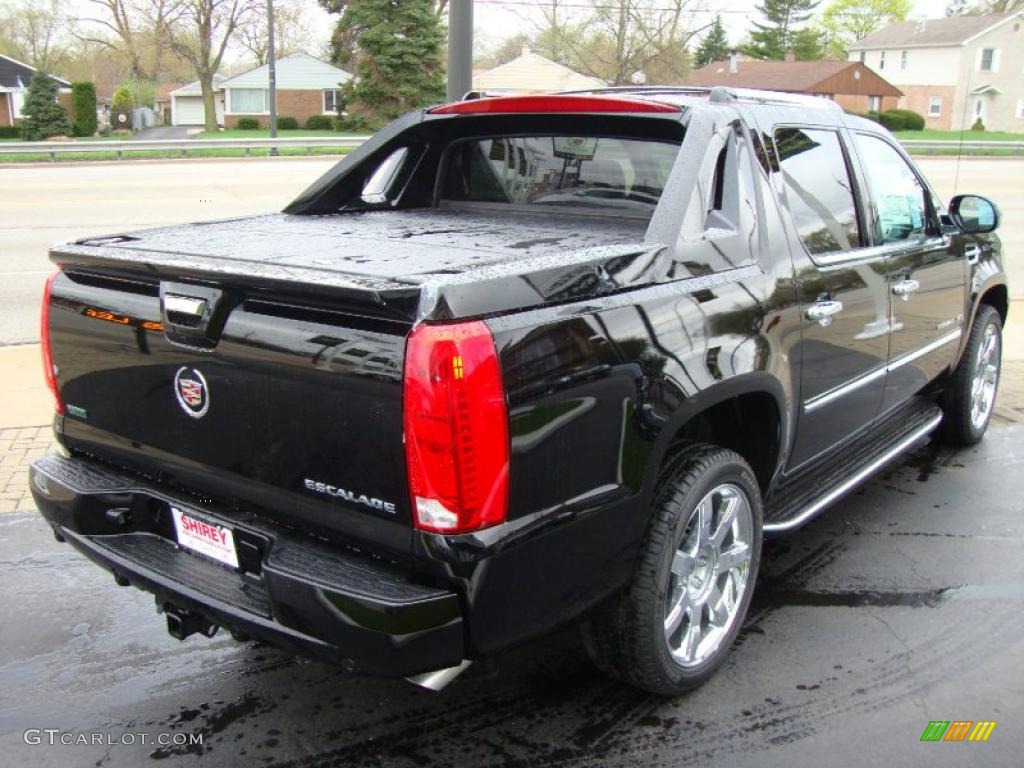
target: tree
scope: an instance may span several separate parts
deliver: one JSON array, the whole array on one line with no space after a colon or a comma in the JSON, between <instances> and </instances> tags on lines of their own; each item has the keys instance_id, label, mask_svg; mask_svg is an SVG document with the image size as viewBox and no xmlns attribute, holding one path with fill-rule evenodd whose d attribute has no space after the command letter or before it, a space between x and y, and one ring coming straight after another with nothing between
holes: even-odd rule
<instances>
[{"instance_id":1,"label":"tree","mask_svg":"<svg viewBox=\"0 0 1024 768\"><path fill-rule=\"evenodd\" d=\"M950 0L945 10L945 16L948 17L954 16L967 15L971 12L972 8L969 0Z\"/></svg>"},{"instance_id":2,"label":"tree","mask_svg":"<svg viewBox=\"0 0 1024 768\"><path fill-rule=\"evenodd\" d=\"M91 137L97 132L97 106L95 85L90 82L73 82L71 98L73 122L73 132L76 137Z\"/></svg>"},{"instance_id":3,"label":"tree","mask_svg":"<svg viewBox=\"0 0 1024 768\"><path fill-rule=\"evenodd\" d=\"M352 29L358 29L358 46L352 68L355 78L344 86L343 93L351 124L374 127L411 109L445 99L445 85L441 57L444 40L444 32L432 0L354 0L346 4L338 29L346 37Z\"/></svg>"},{"instance_id":4,"label":"tree","mask_svg":"<svg viewBox=\"0 0 1024 768\"><path fill-rule=\"evenodd\" d=\"M171 48L191 65L199 81L204 107L206 131L218 131L213 79L221 65L225 51L239 24L258 7L260 0L177 0L177 21L168 30Z\"/></svg>"},{"instance_id":5,"label":"tree","mask_svg":"<svg viewBox=\"0 0 1024 768\"><path fill-rule=\"evenodd\" d=\"M58 71L67 59L71 41L68 31L69 19L62 0L23 0L17 5L8 5L0 9L0 53L4 53L29 64L39 70L50 72Z\"/></svg>"},{"instance_id":6,"label":"tree","mask_svg":"<svg viewBox=\"0 0 1024 768\"><path fill-rule=\"evenodd\" d=\"M832 0L822 13L821 25L827 36L827 52L830 57L838 59L845 59L849 45L888 25L905 20L912 8L912 0Z\"/></svg>"},{"instance_id":7,"label":"tree","mask_svg":"<svg viewBox=\"0 0 1024 768\"><path fill-rule=\"evenodd\" d=\"M582 14L577 14L575 22L569 20L566 6L574 8L580 5L580 1L548 0L537 28L537 41L542 52L560 63L616 85L626 85L644 82L651 84L681 82L689 71L689 57L685 52L690 42L701 30L687 26L691 0L592 0Z\"/></svg>"},{"instance_id":8,"label":"tree","mask_svg":"<svg viewBox=\"0 0 1024 768\"><path fill-rule=\"evenodd\" d=\"M21 111L23 118L21 125L23 138L27 141L40 141L56 136L69 136L72 132L72 127L64 108L57 101L58 83L43 71L37 71L33 76Z\"/></svg>"},{"instance_id":9,"label":"tree","mask_svg":"<svg viewBox=\"0 0 1024 768\"><path fill-rule=\"evenodd\" d=\"M719 61L729 57L731 50L726 32L722 24L721 15L716 15L711 27L701 41L694 58L694 66L701 67L715 61Z\"/></svg>"},{"instance_id":10,"label":"tree","mask_svg":"<svg viewBox=\"0 0 1024 768\"><path fill-rule=\"evenodd\" d=\"M274 7L275 33L275 55L280 58L302 50L307 50L313 37L313 33L307 22L309 8L307 0L275 0ZM265 5L262 5L240 23L236 35L238 42L254 56L257 67L267 63L269 45L268 40L268 29Z\"/></svg>"},{"instance_id":11,"label":"tree","mask_svg":"<svg viewBox=\"0 0 1024 768\"><path fill-rule=\"evenodd\" d=\"M816 34L804 28L821 0L764 0L764 5L754 6L765 18L767 23L757 21L753 23L755 29L751 32L750 41L743 49L747 54L758 59L783 60L787 53L794 53L799 59L820 58L820 44L815 43Z\"/></svg>"},{"instance_id":12,"label":"tree","mask_svg":"<svg viewBox=\"0 0 1024 768\"><path fill-rule=\"evenodd\" d=\"M124 60L129 70L128 74L133 80L155 82L162 78L164 62L170 46L170 27L177 20L183 5L181 0L87 0L89 7L98 15L82 17L79 21L86 25L86 29L78 33L80 39L104 46ZM90 29L90 25L95 27L97 31Z\"/></svg>"},{"instance_id":13,"label":"tree","mask_svg":"<svg viewBox=\"0 0 1024 768\"><path fill-rule=\"evenodd\" d=\"M359 3L354 3L349 0L318 0L319 4L330 13L341 15L332 35L330 46L332 62L347 70L351 70L357 53L359 37L363 30L363 26L350 19L346 21L345 16L348 8ZM448 0L433 0L432 5L434 14L438 20L442 19L447 10Z\"/></svg>"}]
</instances>

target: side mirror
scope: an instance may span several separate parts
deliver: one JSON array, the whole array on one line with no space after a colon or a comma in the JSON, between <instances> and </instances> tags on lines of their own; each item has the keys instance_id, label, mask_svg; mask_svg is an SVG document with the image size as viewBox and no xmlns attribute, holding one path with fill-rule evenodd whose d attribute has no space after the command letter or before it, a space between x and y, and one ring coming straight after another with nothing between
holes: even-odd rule
<instances>
[{"instance_id":1,"label":"side mirror","mask_svg":"<svg viewBox=\"0 0 1024 768\"><path fill-rule=\"evenodd\" d=\"M949 211L949 216L960 231L969 234L982 234L991 232L999 226L1000 214L996 205L986 198L975 195L959 195L950 200Z\"/></svg>"}]
</instances>

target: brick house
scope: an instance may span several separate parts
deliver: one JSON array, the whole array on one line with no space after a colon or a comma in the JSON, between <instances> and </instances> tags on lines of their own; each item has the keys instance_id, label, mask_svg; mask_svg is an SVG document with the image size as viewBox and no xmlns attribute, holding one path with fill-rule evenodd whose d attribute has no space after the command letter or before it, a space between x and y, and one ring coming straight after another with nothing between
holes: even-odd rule
<instances>
[{"instance_id":1,"label":"brick house","mask_svg":"<svg viewBox=\"0 0 1024 768\"><path fill-rule=\"evenodd\" d=\"M927 128L947 130L969 128L979 117L988 130L1024 132L1024 13L1018 11L1000 15L960 16L897 23L884 28L852 44L849 51L850 60L862 63L899 87L905 93L900 106L925 115Z\"/></svg>"},{"instance_id":2,"label":"brick house","mask_svg":"<svg viewBox=\"0 0 1024 768\"><path fill-rule=\"evenodd\" d=\"M33 75L37 70L29 65L7 56L0 54L0 127L15 125L21 121L21 109ZM71 83L51 74L51 77L59 85L58 100L71 117L70 89Z\"/></svg>"},{"instance_id":3,"label":"brick house","mask_svg":"<svg viewBox=\"0 0 1024 768\"><path fill-rule=\"evenodd\" d=\"M704 86L729 86L814 95L832 99L847 111L863 113L870 111L882 112L896 107L902 92L859 61L772 61L750 60L735 56L729 60L713 62L692 72L686 84Z\"/></svg>"},{"instance_id":4,"label":"brick house","mask_svg":"<svg viewBox=\"0 0 1024 768\"><path fill-rule=\"evenodd\" d=\"M277 115L296 118L301 126L313 115L337 115L336 107L342 85L353 78L350 73L305 53L300 52L278 59L276 65ZM269 121L269 67L265 65L225 80L219 85L224 97L224 127L236 127L241 117L256 117L263 125Z\"/></svg>"}]
</instances>

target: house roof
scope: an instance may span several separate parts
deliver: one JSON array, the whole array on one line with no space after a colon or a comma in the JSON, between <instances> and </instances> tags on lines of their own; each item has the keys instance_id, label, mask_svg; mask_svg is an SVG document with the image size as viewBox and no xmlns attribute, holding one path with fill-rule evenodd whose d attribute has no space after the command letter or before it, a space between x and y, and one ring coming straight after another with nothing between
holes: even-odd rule
<instances>
[{"instance_id":1,"label":"house roof","mask_svg":"<svg viewBox=\"0 0 1024 768\"><path fill-rule=\"evenodd\" d=\"M730 61L716 61L692 72L687 79L687 84L703 86L729 86L798 93L866 93L883 96L899 96L903 93L858 61L766 61L741 59L738 63L736 73L730 72Z\"/></svg>"},{"instance_id":2,"label":"house roof","mask_svg":"<svg viewBox=\"0 0 1024 768\"><path fill-rule=\"evenodd\" d=\"M942 18L900 22L881 29L850 45L849 50L853 51L870 49L959 46L986 32L1014 18L1024 16L1021 12L1012 12L1007 14L956 16Z\"/></svg>"},{"instance_id":3,"label":"house roof","mask_svg":"<svg viewBox=\"0 0 1024 768\"><path fill-rule=\"evenodd\" d=\"M277 90L315 90L334 89L353 78L351 74L327 62L323 61L303 52L298 52L277 60L275 76ZM267 88L269 84L269 68L266 64L252 70L227 79L220 85L224 88Z\"/></svg>"},{"instance_id":4,"label":"house roof","mask_svg":"<svg viewBox=\"0 0 1024 768\"><path fill-rule=\"evenodd\" d=\"M602 80L585 75L539 54L530 52L528 48L524 48L524 54L495 68L474 74L473 85L475 89L506 89L520 91L548 91L604 88L607 84Z\"/></svg>"},{"instance_id":5,"label":"house roof","mask_svg":"<svg viewBox=\"0 0 1024 768\"><path fill-rule=\"evenodd\" d=\"M202 94L200 82L197 80L171 91L167 97L176 96L197 96ZM223 75L215 74L213 77L214 90L218 90L224 81L229 79Z\"/></svg>"},{"instance_id":6,"label":"house roof","mask_svg":"<svg viewBox=\"0 0 1024 768\"><path fill-rule=\"evenodd\" d=\"M36 73L36 68L0 53L0 86L11 88L28 87L32 77ZM71 83L63 79L51 74L51 78L64 87L70 87Z\"/></svg>"}]
</instances>

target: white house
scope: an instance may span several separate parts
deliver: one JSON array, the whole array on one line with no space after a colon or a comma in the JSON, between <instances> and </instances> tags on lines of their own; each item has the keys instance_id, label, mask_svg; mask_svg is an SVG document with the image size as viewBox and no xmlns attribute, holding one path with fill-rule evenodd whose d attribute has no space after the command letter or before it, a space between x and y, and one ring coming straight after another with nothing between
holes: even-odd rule
<instances>
[{"instance_id":1,"label":"white house","mask_svg":"<svg viewBox=\"0 0 1024 768\"><path fill-rule=\"evenodd\" d=\"M200 85L198 80L170 92L171 112L171 121L174 126L201 126L205 124L205 112ZM220 75L214 75L215 102L218 125L223 125L224 119L224 97L220 87L227 78Z\"/></svg>"},{"instance_id":2,"label":"white house","mask_svg":"<svg viewBox=\"0 0 1024 768\"><path fill-rule=\"evenodd\" d=\"M521 56L492 69L477 73L473 76L473 90L499 92L503 91L524 92L541 92L596 89L603 88L607 85L604 81L582 74L530 50L529 46L523 46Z\"/></svg>"},{"instance_id":3,"label":"white house","mask_svg":"<svg viewBox=\"0 0 1024 768\"><path fill-rule=\"evenodd\" d=\"M1000 15L962 16L903 22L884 28L850 45L849 58L863 63L904 92L900 105L924 115L929 129L968 129L979 118L988 130L1024 132L1024 12L1018 11Z\"/></svg>"},{"instance_id":4,"label":"white house","mask_svg":"<svg viewBox=\"0 0 1024 768\"><path fill-rule=\"evenodd\" d=\"M353 79L351 74L331 64L299 51L276 61L277 114L281 117L294 117L302 126L312 115L336 115L342 85ZM233 127L241 117L256 117L264 123L269 115L269 67L265 65L223 81L220 86L223 90L225 107L224 122L227 127Z\"/></svg>"}]
</instances>

